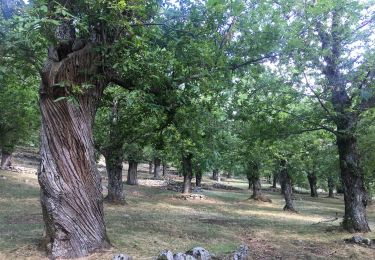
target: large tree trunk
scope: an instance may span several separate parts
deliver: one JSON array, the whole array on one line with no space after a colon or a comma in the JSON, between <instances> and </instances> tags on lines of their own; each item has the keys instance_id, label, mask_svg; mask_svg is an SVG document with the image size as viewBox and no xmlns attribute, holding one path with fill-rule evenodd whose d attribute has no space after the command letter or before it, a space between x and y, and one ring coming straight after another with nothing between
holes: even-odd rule
<instances>
[{"instance_id":1,"label":"large tree trunk","mask_svg":"<svg viewBox=\"0 0 375 260\"><path fill-rule=\"evenodd\" d=\"M261 187L261 183L259 177L255 176L252 179L252 187L253 193L251 197L252 198L255 200L261 200L262 196Z\"/></svg>"},{"instance_id":2,"label":"large tree trunk","mask_svg":"<svg viewBox=\"0 0 375 260\"><path fill-rule=\"evenodd\" d=\"M192 154L188 154L182 157L182 168L184 179L183 191L181 192L185 194L190 193L191 189L191 182L193 173L192 172Z\"/></svg>"},{"instance_id":3,"label":"large tree trunk","mask_svg":"<svg viewBox=\"0 0 375 260\"><path fill-rule=\"evenodd\" d=\"M129 164L127 180L127 184L132 185L138 185L138 181L137 170L138 162L137 162L133 160L129 160Z\"/></svg>"},{"instance_id":4,"label":"large tree trunk","mask_svg":"<svg viewBox=\"0 0 375 260\"><path fill-rule=\"evenodd\" d=\"M317 186L317 177L314 171L309 173L308 173L307 177L309 182L310 190L311 197L318 197Z\"/></svg>"},{"instance_id":5,"label":"large tree trunk","mask_svg":"<svg viewBox=\"0 0 375 260\"><path fill-rule=\"evenodd\" d=\"M11 163L12 157L12 153L6 151L2 151L1 156L1 163L0 168L3 169L7 169L11 167L12 165L12 161Z\"/></svg>"},{"instance_id":6,"label":"large tree trunk","mask_svg":"<svg viewBox=\"0 0 375 260\"><path fill-rule=\"evenodd\" d=\"M213 172L213 180L220 181L220 174L218 169L214 169Z\"/></svg>"},{"instance_id":7,"label":"large tree trunk","mask_svg":"<svg viewBox=\"0 0 375 260\"><path fill-rule=\"evenodd\" d=\"M123 181L122 180L123 161L122 150L118 151L114 150L108 151L106 155L105 153L106 168L108 176L108 192L107 196L105 200L110 203L123 203L124 201Z\"/></svg>"},{"instance_id":8,"label":"large tree trunk","mask_svg":"<svg viewBox=\"0 0 375 260\"><path fill-rule=\"evenodd\" d=\"M330 175L328 178L328 197L330 198L334 198L334 181L332 177Z\"/></svg>"},{"instance_id":9,"label":"large tree trunk","mask_svg":"<svg viewBox=\"0 0 375 260\"><path fill-rule=\"evenodd\" d=\"M196 175L196 187L201 187L202 176L203 174L201 170L197 170Z\"/></svg>"},{"instance_id":10,"label":"large tree trunk","mask_svg":"<svg viewBox=\"0 0 375 260\"><path fill-rule=\"evenodd\" d=\"M160 178L161 176L160 166L161 164L161 159L156 157L154 159L154 178Z\"/></svg>"},{"instance_id":11,"label":"large tree trunk","mask_svg":"<svg viewBox=\"0 0 375 260\"><path fill-rule=\"evenodd\" d=\"M363 181L363 174L360 167L358 150L355 136L339 135L337 137L337 142L339 154L341 174L344 190L345 212L343 223L343 228L351 232L369 232L370 230L367 219L366 212L367 199L366 192Z\"/></svg>"},{"instance_id":12,"label":"large tree trunk","mask_svg":"<svg viewBox=\"0 0 375 260\"><path fill-rule=\"evenodd\" d=\"M298 212L294 209L292 195L292 190L291 179L288 172L286 160L281 160L281 165L280 163L281 168L279 176L281 183L281 189L284 196L285 201L286 205L284 206L284 210L295 212Z\"/></svg>"},{"instance_id":13,"label":"large tree trunk","mask_svg":"<svg viewBox=\"0 0 375 260\"><path fill-rule=\"evenodd\" d=\"M83 48L66 55L58 49L53 49L49 52L57 54L47 61L42 72L42 81L40 91L40 108L42 119L40 152L41 156L41 162L38 174L38 179L41 189L41 201L43 217L45 224L45 245L54 258L68 258L81 257L110 246L107 238L103 210L103 201L101 179L95 161L92 134L92 125L97 106L105 85L96 78L91 76L97 72L95 55L88 44ZM89 82L93 87L85 90L75 97L78 105L65 99L55 102L56 98L72 95L72 86L84 84ZM93 78L97 80L89 80Z\"/></svg>"}]
</instances>

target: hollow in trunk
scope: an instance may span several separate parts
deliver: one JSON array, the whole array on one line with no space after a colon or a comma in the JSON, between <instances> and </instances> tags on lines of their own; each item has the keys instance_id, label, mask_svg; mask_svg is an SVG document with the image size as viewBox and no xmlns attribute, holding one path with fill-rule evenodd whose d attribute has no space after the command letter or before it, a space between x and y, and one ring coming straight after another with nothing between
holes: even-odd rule
<instances>
[{"instance_id":1,"label":"hollow in trunk","mask_svg":"<svg viewBox=\"0 0 375 260\"><path fill-rule=\"evenodd\" d=\"M182 168L184 180L182 193L186 194L191 192L191 182L193 173L192 172L192 154L186 154L188 155L184 155L182 159Z\"/></svg>"},{"instance_id":2,"label":"hollow in trunk","mask_svg":"<svg viewBox=\"0 0 375 260\"><path fill-rule=\"evenodd\" d=\"M161 159L160 159L156 157L155 159L154 157L154 178L160 178L161 176L161 172L160 170L161 166L160 168L161 163Z\"/></svg>"}]
</instances>

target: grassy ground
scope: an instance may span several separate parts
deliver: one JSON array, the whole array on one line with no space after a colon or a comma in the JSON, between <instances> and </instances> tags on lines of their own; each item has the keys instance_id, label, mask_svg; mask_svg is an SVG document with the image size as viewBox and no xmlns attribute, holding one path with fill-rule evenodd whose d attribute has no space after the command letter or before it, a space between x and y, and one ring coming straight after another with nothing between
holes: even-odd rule
<instances>
[{"instance_id":1,"label":"grassy ground","mask_svg":"<svg viewBox=\"0 0 375 260\"><path fill-rule=\"evenodd\" d=\"M128 205L120 206L105 205L105 211L108 234L114 247L108 252L92 256L88 259L110 259L113 254L122 252L133 256L137 259L150 259L163 249L169 248L173 251L185 251L191 247L200 245L216 254L226 253L232 251L241 244L248 244L251 248L254 259L322 259L333 258L374 259L375 249L343 243L343 239L352 235L338 229L339 221L315 224L325 219L333 218L337 212L339 217L343 215L343 199L311 198L306 195L296 195L295 204L300 213L293 214L282 211L283 200L278 192L265 192L272 199L274 203L261 203L249 200L249 190L237 191L214 190L204 191L207 200L186 201L175 198L176 192L162 190L157 187L140 186L136 187L125 186ZM35 174L0 171L0 259L46 259L44 253L38 250L38 242L44 231L38 198L39 190ZM372 205L368 211L371 228L375 230L375 209ZM234 186L246 188L247 184L241 180L233 180L225 183ZM375 232L366 234L366 237L375 238Z\"/></svg>"}]
</instances>

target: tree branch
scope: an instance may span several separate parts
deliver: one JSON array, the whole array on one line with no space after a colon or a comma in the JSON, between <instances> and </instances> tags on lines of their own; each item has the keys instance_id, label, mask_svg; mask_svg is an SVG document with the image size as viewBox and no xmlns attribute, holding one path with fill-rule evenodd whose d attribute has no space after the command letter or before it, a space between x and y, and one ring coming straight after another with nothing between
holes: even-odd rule
<instances>
[{"instance_id":1,"label":"tree branch","mask_svg":"<svg viewBox=\"0 0 375 260\"><path fill-rule=\"evenodd\" d=\"M231 70L235 70L243 67L248 65L257 63L270 58L275 58L279 55L277 54L270 53L262 57L254 58L256 59L251 59L239 64L232 64L230 67Z\"/></svg>"}]
</instances>

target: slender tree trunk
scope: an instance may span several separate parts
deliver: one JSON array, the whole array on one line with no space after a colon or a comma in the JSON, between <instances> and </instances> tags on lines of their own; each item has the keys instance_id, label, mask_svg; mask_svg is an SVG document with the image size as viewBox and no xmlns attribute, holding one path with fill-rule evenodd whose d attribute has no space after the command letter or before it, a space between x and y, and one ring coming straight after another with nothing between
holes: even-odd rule
<instances>
[{"instance_id":1,"label":"slender tree trunk","mask_svg":"<svg viewBox=\"0 0 375 260\"><path fill-rule=\"evenodd\" d=\"M307 176L309 182L310 190L311 197L318 197L317 186L317 177L315 173L316 172L310 172Z\"/></svg>"},{"instance_id":2,"label":"slender tree trunk","mask_svg":"<svg viewBox=\"0 0 375 260\"><path fill-rule=\"evenodd\" d=\"M196 187L201 187L202 175L203 175L201 170L197 170L196 175Z\"/></svg>"},{"instance_id":3,"label":"slender tree trunk","mask_svg":"<svg viewBox=\"0 0 375 260\"><path fill-rule=\"evenodd\" d=\"M220 174L218 169L214 169L213 172L213 180L220 181Z\"/></svg>"},{"instance_id":4,"label":"slender tree trunk","mask_svg":"<svg viewBox=\"0 0 375 260\"><path fill-rule=\"evenodd\" d=\"M232 173L231 172L227 172L227 178L230 179L232 178Z\"/></svg>"},{"instance_id":5,"label":"slender tree trunk","mask_svg":"<svg viewBox=\"0 0 375 260\"><path fill-rule=\"evenodd\" d=\"M92 134L92 125L97 106L105 85L103 82L90 80L97 73L97 63L96 56L88 44L83 48L73 52L68 56L59 56L59 60L49 57L42 72L42 81L40 89L40 110L42 118L40 155L41 153L41 162L38 174L38 179L41 189L41 201L43 217L45 224L45 246L53 258L70 258L81 257L110 246L107 238L103 210L103 202L101 180L95 161ZM69 95L72 85L80 85L88 82L92 84L92 88L86 90L76 98L78 105L65 100L54 101L58 98ZM67 81L67 86L56 85ZM59 52L59 49L52 52Z\"/></svg>"},{"instance_id":6,"label":"slender tree trunk","mask_svg":"<svg viewBox=\"0 0 375 260\"><path fill-rule=\"evenodd\" d=\"M334 198L334 181L332 177L330 175L328 178L328 197L333 198Z\"/></svg>"},{"instance_id":7,"label":"slender tree trunk","mask_svg":"<svg viewBox=\"0 0 375 260\"><path fill-rule=\"evenodd\" d=\"M137 162L133 160L129 160L129 164L127 180L127 184L132 185L138 185L138 181L137 170L138 162Z\"/></svg>"},{"instance_id":8,"label":"slender tree trunk","mask_svg":"<svg viewBox=\"0 0 375 260\"><path fill-rule=\"evenodd\" d=\"M192 171L192 154L188 154L182 157L182 165L184 180L183 190L182 193L186 194L191 192L191 182L193 174Z\"/></svg>"},{"instance_id":9,"label":"slender tree trunk","mask_svg":"<svg viewBox=\"0 0 375 260\"><path fill-rule=\"evenodd\" d=\"M363 174L360 167L359 160L359 155L355 136L350 137L337 135L337 141L339 154L341 174L344 190L345 212L343 223L343 228L351 232L369 232L370 230L367 219L366 212L367 199L363 179Z\"/></svg>"},{"instance_id":10,"label":"slender tree trunk","mask_svg":"<svg viewBox=\"0 0 375 260\"><path fill-rule=\"evenodd\" d=\"M247 172L247 177L246 175L248 182L248 189L251 189L252 187L252 176L250 172Z\"/></svg>"},{"instance_id":11,"label":"slender tree trunk","mask_svg":"<svg viewBox=\"0 0 375 260\"><path fill-rule=\"evenodd\" d=\"M153 166L152 161L149 161L149 174L152 175L153 173Z\"/></svg>"},{"instance_id":12,"label":"slender tree trunk","mask_svg":"<svg viewBox=\"0 0 375 260\"><path fill-rule=\"evenodd\" d=\"M279 173L278 172L274 172L276 173L273 173L272 184L272 188L276 189L277 185L277 182L279 177Z\"/></svg>"},{"instance_id":13,"label":"slender tree trunk","mask_svg":"<svg viewBox=\"0 0 375 260\"><path fill-rule=\"evenodd\" d=\"M7 169L11 167L12 165L12 153L4 151L2 151L1 156L1 164L0 168L3 169Z\"/></svg>"},{"instance_id":14,"label":"slender tree trunk","mask_svg":"<svg viewBox=\"0 0 375 260\"><path fill-rule=\"evenodd\" d=\"M161 176L160 166L161 164L161 159L156 157L155 159L154 157L154 178L160 178Z\"/></svg>"},{"instance_id":15,"label":"slender tree trunk","mask_svg":"<svg viewBox=\"0 0 375 260\"><path fill-rule=\"evenodd\" d=\"M292 190L291 179L288 172L286 160L282 160L280 166L281 164L281 169L279 177L281 182L281 188L283 192L284 197L286 204L284 207L284 210L295 212L298 212L294 209L292 195Z\"/></svg>"},{"instance_id":16,"label":"slender tree trunk","mask_svg":"<svg viewBox=\"0 0 375 260\"><path fill-rule=\"evenodd\" d=\"M162 175L165 176L166 176L167 165L164 161L162 165L163 166L162 171Z\"/></svg>"}]
</instances>

